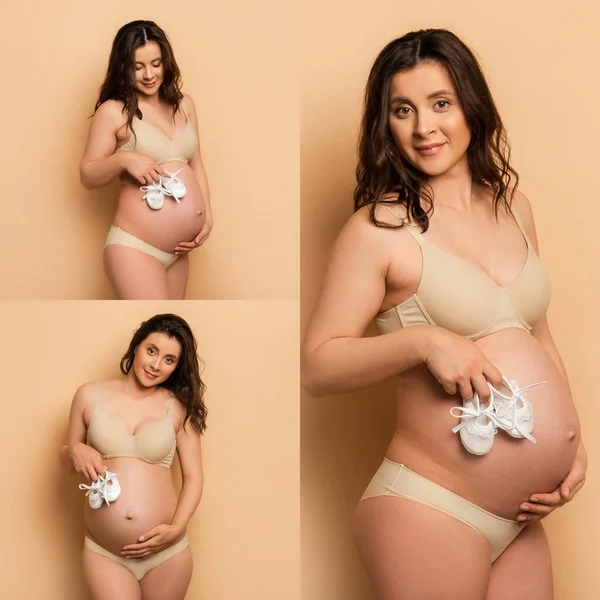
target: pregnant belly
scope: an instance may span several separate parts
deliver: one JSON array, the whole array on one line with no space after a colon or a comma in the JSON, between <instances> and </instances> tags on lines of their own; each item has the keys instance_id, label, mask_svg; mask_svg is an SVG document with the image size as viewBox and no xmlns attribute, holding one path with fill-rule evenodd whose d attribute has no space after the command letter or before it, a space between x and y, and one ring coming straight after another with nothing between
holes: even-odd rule
<instances>
[{"instance_id":1,"label":"pregnant belly","mask_svg":"<svg viewBox=\"0 0 600 600\"><path fill-rule=\"evenodd\" d=\"M510 328L475 342L488 358L508 379L515 379L520 387L543 381L547 382L525 392L533 407L535 444L530 441L511 437L504 430L498 430L492 450L484 456L475 456L465 450L458 435L450 431L459 421L449 414L449 408L463 404L459 396L448 396L425 367L419 367L403 378L398 405L398 426L387 456L393 460L406 463L409 467L487 510L505 518L514 519L519 511L518 506L532 494L553 491L567 474L575 456L579 442L579 422L567 385L550 356L532 336L520 330Z\"/></svg>"},{"instance_id":2,"label":"pregnant belly","mask_svg":"<svg viewBox=\"0 0 600 600\"><path fill-rule=\"evenodd\" d=\"M170 523L176 510L177 499L169 470L159 466L148 464L136 459L117 459L103 461L110 471L119 473L121 492L119 498L108 506L104 504L98 509L91 509L86 497L85 504L85 520L88 534L94 541L113 554L119 555L124 545L137 543L138 537L157 525Z\"/></svg>"},{"instance_id":3,"label":"pregnant belly","mask_svg":"<svg viewBox=\"0 0 600 600\"><path fill-rule=\"evenodd\" d=\"M177 176L185 185L186 193L179 203L172 197L165 196L163 206L158 210L151 209L143 198L144 194L140 189L140 184L127 175L123 178L117 211L113 220L113 224L148 243L166 252L173 253L175 248L180 242L193 240L204 224L206 208L202 192L194 172L188 165ZM182 168L183 162L173 161L162 165L165 170L173 173Z\"/></svg>"}]
</instances>

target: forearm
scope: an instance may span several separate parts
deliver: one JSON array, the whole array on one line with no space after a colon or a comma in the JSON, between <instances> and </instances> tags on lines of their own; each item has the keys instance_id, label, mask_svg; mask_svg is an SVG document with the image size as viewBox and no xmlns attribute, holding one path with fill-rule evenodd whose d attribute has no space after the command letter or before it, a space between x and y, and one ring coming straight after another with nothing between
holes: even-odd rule
<instances>
[{"instance_id":1,"label":"forearm","mask_svg":"<svg viewBox=\"0 0 600 600\"><path fill-rule=\"evenodd\" d=\"M61 447L59 454L59 460L63 468L67 471L71 473L75 472L69 452L70 448L68 444Z\"/></svg>"},{"instance_id":2,"label":"forearm","mask_svg":"<svg viewBox=\"0 0 600 600\"><path fill-rule=\"evenodd\" d=\"M401 373L425 361L427 338L433 329L432 325L416 325L388 334L366 338L338 338L327 341L309 353L304 353L302 364L302 384L312 395L319 396L356 391L376 384L390 377Z\"/></svg>"},{"instance_id":3,"label":"forearm","mask_svg":"<svg viewBox=\"0 0 600 600\"><path fill-rule=\"evenodd\" d=\"M199 503L202 496L203 486L203 477L191 478L184 478L183 483L176 510L172 520L171 525L183 531L194 513Z\"/></svg>"},{"instance_id":4,"label":"forearm","mask_svg":"<svg viewBox=\"0 0 600 600\"><path fill-rule=\"evenodd\" d=\"M89 161L81 165L80 170L80 180L83 186L87 189L99 188L109 184L119 175L124 171L124 158L122 152L117 152L106 158Z\"/></svg>"}]
</instances>

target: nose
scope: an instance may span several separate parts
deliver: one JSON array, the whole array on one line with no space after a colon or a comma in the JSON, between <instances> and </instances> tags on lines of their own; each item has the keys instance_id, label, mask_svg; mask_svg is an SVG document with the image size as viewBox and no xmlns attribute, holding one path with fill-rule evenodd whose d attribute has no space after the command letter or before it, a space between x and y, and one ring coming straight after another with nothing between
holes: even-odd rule
<instances>
[{"instance_id":1,"label":"nose","mask_svg":"<svg viewBox=\"0 0 600 600\"><path fill-rule=\"evenodd\" d=\"M149 65L146 69L145 73L145 77L147 80L151 80L153 78L153 74L150 66Z\"/></svg>"},{"instance_id":2,"label":"nose","mask_svg":"<svg viewBox=\"0 0 600 600\"><path fill-rule=\"evenodd\" d=\"M419 137L426 137L435 132L436 127L435 122L435 116L428 111L422 111L417 114L415 122L414 134Z\"/></svg>"},{"instance_id":3,"label":"nose","mask_svg":"<svg viewBox=\"0 0 600 600\"><path fill-rule=\"evenodd\" d=\"M160 358L156 356L155 360L150 363L150 365L154 370L158 370L160 365Z\"/></svg>"}]
</instances>

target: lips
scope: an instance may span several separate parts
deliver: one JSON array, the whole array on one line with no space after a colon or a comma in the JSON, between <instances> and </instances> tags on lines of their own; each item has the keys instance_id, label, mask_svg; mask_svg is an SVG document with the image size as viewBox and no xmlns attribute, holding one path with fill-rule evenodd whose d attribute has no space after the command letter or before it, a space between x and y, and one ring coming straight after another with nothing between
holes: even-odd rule
<instances>
[{"instance_id":1,"label":"lips","mask_svg":"<svg viewBox=\"0 0 600 600\"><path fill-rule=\"evenodd\" d=\"M442 142L438 143L433 143L419 146L414 149L423 155L430 156L439 153L446 144L446 142Z\"/></svg>"},{"instance_id":2,"label":"lips","mask_svg":"<svg viewBox=\"0 0 600 600\"><path fill-rule=\"evenodd\" d=\"M159 376L157 374L153 374L148 372L149 371L144 370L144 373L151 379L155 379Z\"/></svg>"}]
</instances>

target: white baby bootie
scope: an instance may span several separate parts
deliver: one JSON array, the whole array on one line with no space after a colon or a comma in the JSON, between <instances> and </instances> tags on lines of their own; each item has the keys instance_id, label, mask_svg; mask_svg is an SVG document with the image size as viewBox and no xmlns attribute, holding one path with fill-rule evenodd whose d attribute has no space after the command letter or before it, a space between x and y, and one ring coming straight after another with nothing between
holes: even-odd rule
<instances>
[{"instance_id":1,"label":"white baby bootie","mask_svg":"<svg viewBox=\"0 0 600 600\"><path fill-rule=\"evenodd\" d=\"M146 192L142 198L146 201L149 207L154 210L160 210L164 204L164 190L160 182L155 184L154 182L148 185L139 187L141 191Z\"/></svg>"},{"instance_id":2,"label":"white baby bootie","mask_svg":"<svg viewBox=\"0 0 600 600\"><path fill-rule=\"evenodd\" d=\"M537 440L532 435L534 425L533 410L533 406L526 396L524 392L532 387L546 383L543 381L519 388L516 380L509 380L503 376L501 389L494 389L495 398L495 410L501 423L501 427L511 436L517 438L525 438L536 444Z\"/></svg>"},{"instance_id":3,"label":"white baby bootie","mask_svg":"<svg viewBox=\"0 0 600 600\"><path fill-rule=\"evenodd\" d=\"M117 478L118 474L109 471L105 468L105 476L99 476L97 481L88 486L85 484L79 484L79 489L83 490L87 490L86 494L89 504L92 509L97 509L101 507L104 501L108 505L118 499L121 491L120 484Z\"/></svg>"},{"instance_id":4,"label":"white baby bootie","mask_svg":"<svg viewBox=\"0 0 600 600\"><path fill-rule=\"evenodd\" d=\"M494 409L494 400L493 389L490 384L491 395L487 405L482 404L477 394L469 400L463 400L463 406L457 406L450 409L452 416L459 418L461 422L451 430L455 433L460 432L461 442L467 451L475 455L486 455L492 448L499 425L499 421Z\"/></svg>"},{"instance_id":5,"label":"white baby bootie","mask_svg":"<svg viewBox=\"0 0 600 600\"><path fill-rule=\"evenodd\" d=\"M179 203L187 191L185 185L177 176L183 169L183 168L173 173L165 171L170 177L161 177L160 180L165 194L171 196Z\"/></svg>"},{"instance_id":6,"label":"white baby bootie","mask_svg":"<svg viewBox=\"0 0 600 600\"><path fill-rule=\"evenodd\" d=\"M111 501L112 502L116 501L120 495L121 489L120 484L117 478L118 474L110 471L106 469L104 489L104 499L109 506Z\"/></svg>"},{"instance_id":7,"label":"white baby bootie","mask_svg":"<svg viewBox=\"0 0 600 600\"><path fill-rule=\"evenodd\" d=\"M89 504L92 509L97 509L101 507L104 500L103 489L105 481L103 477L99 476L98 480L94 482L90 485L83 484L79 484L79 489L83 490L87 490L86 494L85 494L88 499Z\"/></svg>"}]
</instances>

